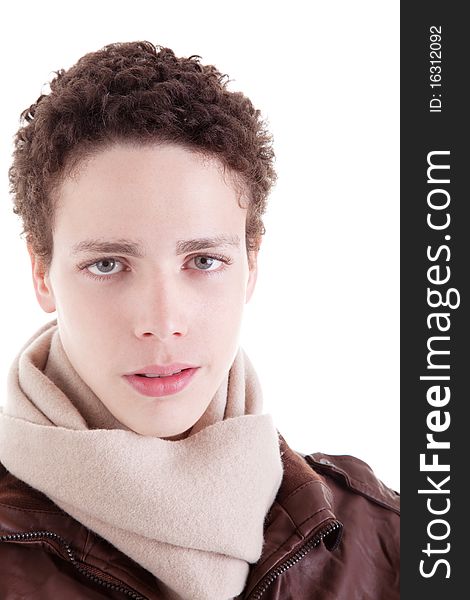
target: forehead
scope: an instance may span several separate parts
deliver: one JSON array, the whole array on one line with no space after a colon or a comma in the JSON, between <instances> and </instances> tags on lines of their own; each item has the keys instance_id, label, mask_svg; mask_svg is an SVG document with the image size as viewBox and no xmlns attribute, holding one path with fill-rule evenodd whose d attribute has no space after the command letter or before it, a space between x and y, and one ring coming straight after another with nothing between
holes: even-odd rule
<instances>
[{"instance_id":1,"label":"forehead","mask_svg":"<svg viewBox=\"0 0 470 600\"><path fill-rule=\"evenodd\" d=\"M87 237L102 237L105 232L117 237L135 237L176 235L182 239L240 232L240 226L244 227L246 216L245 205L240 206L240 194L232 176L226 172L218 161L195 153L178 146L168 145L136 146L119 144L98 152L83 162L76 171L60 185L57 196L58 201L55 222L55 234L65 233L69 236L87 233Z\"/></svg>"}]
</instances>

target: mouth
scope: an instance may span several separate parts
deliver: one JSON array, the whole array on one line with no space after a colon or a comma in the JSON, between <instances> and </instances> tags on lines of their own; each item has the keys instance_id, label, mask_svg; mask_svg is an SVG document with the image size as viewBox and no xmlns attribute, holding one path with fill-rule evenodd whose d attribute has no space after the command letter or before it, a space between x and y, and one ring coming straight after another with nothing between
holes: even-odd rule
<instances>
[{"instance_id":1,"label":"mouth","mask_svg":"<svg viewBox=\"0 0 470 600\"><path fill-rule=\"evenodd\" d=\"M162 397L176 394L186 388L190 383L198 370L198 367L193 367L189 368L184 368L168 374L142 373L137 373L123 376L128 383L138 392L142 395L149 397Z\"/></svg>"},{"instance_id":2,"label":"mouth","mask_svg":"<svg viewBox=\"0 0 470 600\"><path fill-rule=\"evenodd\" d=\"M168 374L164 374L158 375L160 374L155 374L137 373L136 376L150 378L163 378L170 377L174 375L176 375L184 371L189 370L187 369L181 369L179 370Z\"/></svg>"}]
</instances>

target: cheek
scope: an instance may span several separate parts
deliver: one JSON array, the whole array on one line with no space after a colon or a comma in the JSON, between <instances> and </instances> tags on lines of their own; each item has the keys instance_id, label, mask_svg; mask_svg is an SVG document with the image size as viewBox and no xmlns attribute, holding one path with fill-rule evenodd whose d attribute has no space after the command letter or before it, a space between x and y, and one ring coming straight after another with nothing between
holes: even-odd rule
<instances>
[{"instance_id":1,"label":"cheek","mask_svg":"<svg viewBox=\"0 0 470 600\"><path fill-rule=\"evenodd\" d=\"M227 282L223 285L213 290L209 297L204 299L204 304L200 303L195 307L192 319L193 326L206 330L215 340L215 345L222 346L228 342L227 338L232 337L237 333L241 322L245 304L245 287L238 281L236 282Z\"/></svg>"},{"instance_id":2,"label":"cheek","mask_svg":"<svg viewBox=\"0 0 470 600\"><path fill-rule=\"evenodd\" d=\"M68 330L76 332L80 339L85 340L103 339L109 336L103 336L103 331L112 331L118 325L121 307L118 302L111 301L109 290L108 292L92 282L77 283L75 280L63 280L57 295L57 312L62 322L66 325Z\"/></svg>"},{"instance_id":3,"label":"cheek","mask_svg":"<svg viewBox=\"0 0 470 600\"><path fill-rule=\"evenodd\" d=\"M103 338L102 331L116 332L133 326L135 320L141 317L141 310L145 314L150 306L158 311L158 299L153 297L146 286L134 281L134 285L125 286L121 284L93 281L82 275L78 279L62 277L57 288L57 310L63 322L67 323L69 329L80 330L81 339ZM201 338L213 337L219 334L223 337L238 328L245 304L246 289L245 272L240 268L219 278L210 276L205 279L192 275L181 280L171 292L174 309L182 312L188 321L189 331L197 331ZM143 307L142 298L147 298L149 306ZM113 339L113 335L106 335L107 339Z\"/></svg>"}]
</instances>

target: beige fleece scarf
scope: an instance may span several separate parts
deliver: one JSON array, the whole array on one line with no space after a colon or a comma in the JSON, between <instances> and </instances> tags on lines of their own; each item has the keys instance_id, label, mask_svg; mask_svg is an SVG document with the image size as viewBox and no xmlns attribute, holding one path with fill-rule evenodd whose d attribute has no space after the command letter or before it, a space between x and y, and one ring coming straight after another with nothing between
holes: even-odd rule
<instances>
[{"instance_id":1,"label":"beige fleece scarf","mask_svg":"<svg viewBox=\"0 0 470 600\"><path fill-rule=\"evenodd\" d=\"M117 421L78 375L67 358L61 343L57 323L55 319L41 328L20 351L9 372L7 401L0 419L0 460L9 471L46 495L71 516L101 536L156 576L163 584L169 598L189 600L224 600L235 597L243 591L250 564L257 562L262 552L264 520L281 484L282 470L278 435L270 415L262 413L262 398L256 374L243 350L239 349L231 368L205 413L184 439L173 441L137 434Z\"/></svg>"}]
</instances>

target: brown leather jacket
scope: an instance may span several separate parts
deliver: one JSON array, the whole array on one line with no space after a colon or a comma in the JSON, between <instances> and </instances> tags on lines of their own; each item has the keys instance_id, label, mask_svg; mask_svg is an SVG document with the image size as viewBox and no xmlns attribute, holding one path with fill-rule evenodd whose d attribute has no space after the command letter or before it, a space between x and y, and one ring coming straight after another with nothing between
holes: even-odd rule
<instances>
[{"instance_id":1,"label":"brown leather jacket","mask_svg":"<svg viewBox=\"0 0 470 600\"><path fill-rule=\"evenodd\" d=\"M251 567L244 591L236 600L399 600L399 496L380 482L364 462L349 456L305 455L293 451L281 436L281 443L284 477L276 498L265 520L265 542L260 560ZM112 599L159 600L164 599L158 580L139 565L65 513L42 494L16 478L0 464L0 599L5 600L33 599L38 600Z\"/></svg>"}]
</instances>

